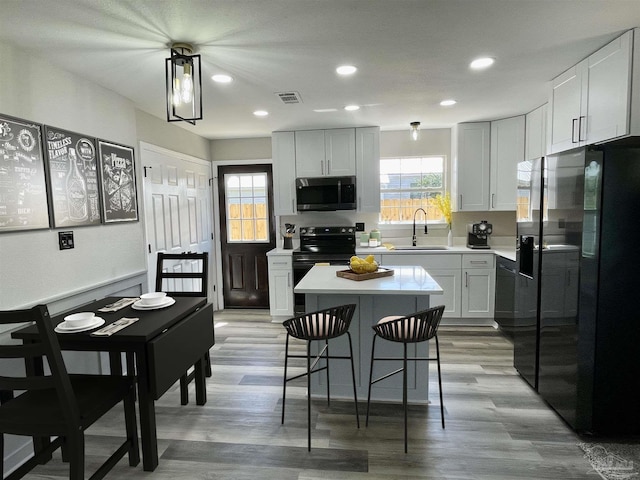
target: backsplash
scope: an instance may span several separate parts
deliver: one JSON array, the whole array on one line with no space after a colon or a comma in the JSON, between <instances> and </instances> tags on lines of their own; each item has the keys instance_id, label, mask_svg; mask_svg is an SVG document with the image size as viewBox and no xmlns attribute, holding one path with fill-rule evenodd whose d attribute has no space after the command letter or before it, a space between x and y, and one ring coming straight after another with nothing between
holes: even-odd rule
<instances>
[{"instance_id":1,"label":"backsplash","mask_svg":"<svg viewBox=\"0 0 640 480\"><path fill-rule=\"evenodd\" d=\"M361 213L350 211L336 211L334 212L308 212L278 217L283 232L285 223L291 223L296 225L295 239L299 239L299 228L305 226L354 226L356 222L365 222L365 231L369 232L375 228L381 229L382 241L398 244L407 244L411 243L412 228L411 224L392 226L378 223L378 214L370 213ZM499 246L515 246L516 226L516 212L484 211L486 212L454 212L452 222L454 241L454 245L465 245L467 238L467 224L479 222L484 219L493 225L493 232L489 239L489 244ZM416 230L418 244L429 245L439 245L446 244L448 231L446 227L438 225L430 227L427 235L422 234L422 223L418 222ZM294 248L298 243L294 241ZM283 242L279 241L279 245Z\"/></svg>"}]
</instances>

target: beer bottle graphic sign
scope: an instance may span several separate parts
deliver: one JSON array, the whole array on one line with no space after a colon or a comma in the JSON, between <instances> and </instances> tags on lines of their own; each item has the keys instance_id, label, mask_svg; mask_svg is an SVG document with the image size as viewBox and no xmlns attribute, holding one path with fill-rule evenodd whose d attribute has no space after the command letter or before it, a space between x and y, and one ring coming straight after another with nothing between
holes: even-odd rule
<instances>
[{"instance_id":1,"label":"beer bottle graphic sign","mask_svg":"<svg viewBox=\"0 0 640 480\"><path fill-rule=\"evenodd\" d=\"M53 224L54 228L75 226L96 225L101 223L101 217L99 205L99 189L96 147L96 139L87 136L49 126L45 126L45 148L50 184L50 192L53 217Z\"/></svg>"}]
</instances>

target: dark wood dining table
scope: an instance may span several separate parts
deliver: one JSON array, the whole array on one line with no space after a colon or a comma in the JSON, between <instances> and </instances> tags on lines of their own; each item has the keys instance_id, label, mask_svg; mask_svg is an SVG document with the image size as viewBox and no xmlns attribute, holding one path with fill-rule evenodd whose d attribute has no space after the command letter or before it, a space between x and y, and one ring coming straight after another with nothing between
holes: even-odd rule
<instances>
[{"instance_id":1,"label":"dark wood dining table","mask_svg":"<svg viewBox=\"0 0 640 480\"><path fill-rule=\"evenodd\" d=\"M206 404L205 367L205 355L214 344L213 308L205 297L175 297L175 303L167 307L153 310L136 310L131 305L115 312L102 313L99 309L118 300L121 297L107 297L51 318L54 326L64 321L66 315L79 311L92 311L105 320L105 324L91 331L76 333L58 333L57 337L62 350L109 352L111 374L122 374L122 353L127 353L129 368L135 366L142 452L144 471L154 471L158 464L158 458L155 403L191 366L195 366L196 403L200 405ZM123 318L135 317L140 320L109 336L94 336L90 333ZM27 342L37 339L37 331L34 325L12 332L12 337ZM41 363L26 366L43 372Z\"/></svg>"}]
</instances>

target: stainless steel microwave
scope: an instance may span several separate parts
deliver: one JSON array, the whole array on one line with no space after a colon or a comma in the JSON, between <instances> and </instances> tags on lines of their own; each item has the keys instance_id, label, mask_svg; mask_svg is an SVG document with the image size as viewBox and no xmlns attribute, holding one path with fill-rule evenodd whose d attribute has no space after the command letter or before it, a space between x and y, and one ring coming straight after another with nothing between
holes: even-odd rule
<instances>
[{"instance_id":1,"label":"stainless steel microwave","mask_svg":"<svg viewBox=\"0 0 640 480\"><path fill-rule=\"evenodd\" d=\"M296 202L298 211L321 211L352 210L356 210L356 180L355 176L345 176L341 177L328 177L296 178Z\"/></svg>"}]
</instances>

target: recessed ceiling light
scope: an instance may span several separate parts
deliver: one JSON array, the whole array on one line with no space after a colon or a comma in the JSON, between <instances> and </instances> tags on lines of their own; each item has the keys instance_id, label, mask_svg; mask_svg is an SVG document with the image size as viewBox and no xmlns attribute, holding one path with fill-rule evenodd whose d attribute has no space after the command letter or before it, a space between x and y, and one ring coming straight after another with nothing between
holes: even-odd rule
<instances>
[{"instance_id":1,"label":"recessed ceiling light","mask_svg":"<svg viewBox=\"0 0 640 480\"><path fill-rule=\"evenodd\" d=\"M360 106L356 105L348 105L343 108L347 111L356 111L360 109Z\"/></svg>"},{"instance_id":2,"label":"recessed ceiling light","mask_svg":"<svg viewBox=\"0 0 640 480\"><path fill-rule=\"evenodd\" d=\"M483 57L473 60L470 64L470 68L477 70L487 68L493 64L495 60L494 58L488 57Z\"/></svg>"},{"instance_id":3,"label":"recessed ceiling light","mask_svg":"<svg viewBox=\"0 0 640 480\"><path fill-rule=\"evenodd\" d=\"M354 74L357 70L358 69L354 66L350 65L345 65L337 67L336 72L341 75L350 75Z\"/></svg>"},{"instance_id":4,"label":"recessed ceiling light","mask_svg":"<svg viewBox=\"0 0 640 480\"><path fill-rule=\"evenodd\" d=\"M443 106L451 106L456 104L457 103L455 100L451 99L447 99L440 102L440 105Z\"/></svg>"},{"instance_id":5,"label":"recessed ceiling light","mask_svg":"<svg viewBox=\"0 0 640 480\"><path fill-rule=\"evenodd\" d=\"M335 112L339 109L335 108L326 108L324 109L315 109L312 111L319 113Z\"/></svg>"},{"instance_id":6,"label":"recessed ceiling light","mask_svg":"<svg viewBox=\"0 0 640 480\"><path fill-rule=\"evenodd\" d=\"M224 74L216 74L211 77L213 81L217 82L218 83L230 83L234 80L231 76Z\"/></svg>"},{"instance_id":7,"label":"recessed ceiling light","mask_svg":"<svg viewBox=\"0 0 640 480\"><path fill-rule=\"evenodd\" d=\"M260 117L264 117L269 115L269 113L267 111L263 110L257 110L253 112L254 115Z\"/></svg>"}]
</instances>

